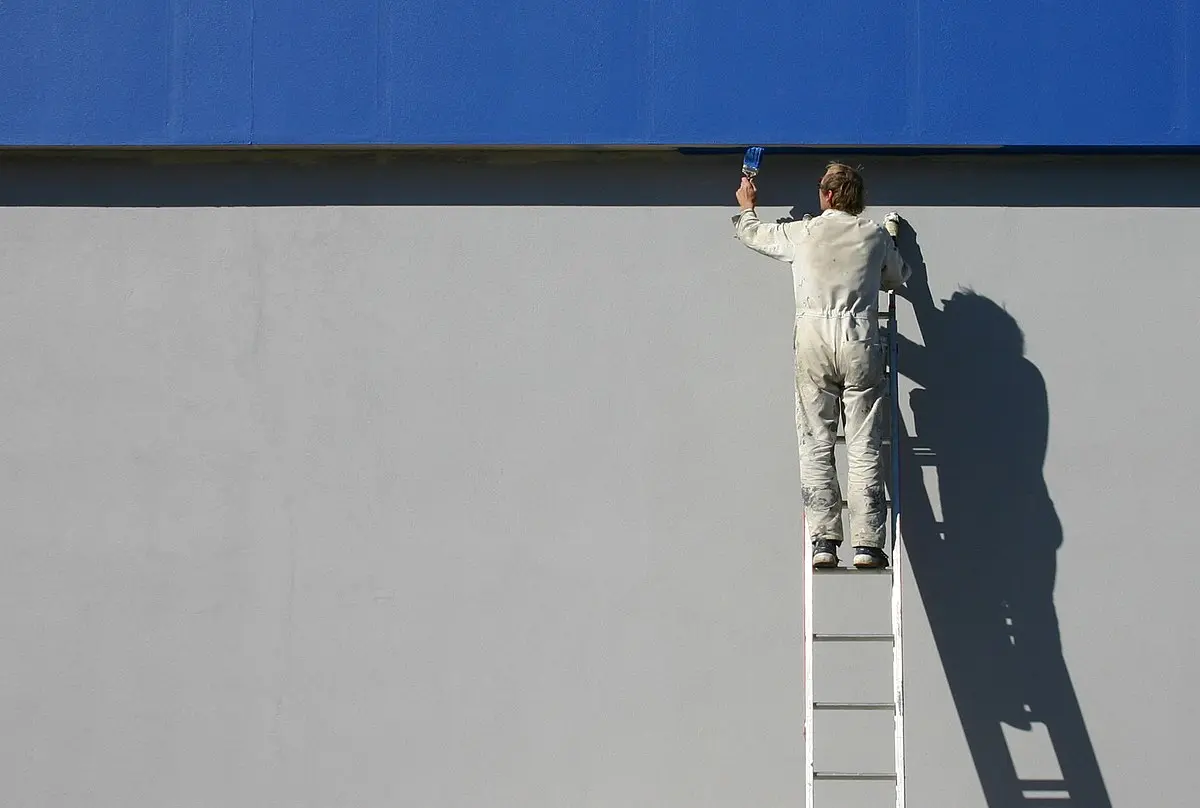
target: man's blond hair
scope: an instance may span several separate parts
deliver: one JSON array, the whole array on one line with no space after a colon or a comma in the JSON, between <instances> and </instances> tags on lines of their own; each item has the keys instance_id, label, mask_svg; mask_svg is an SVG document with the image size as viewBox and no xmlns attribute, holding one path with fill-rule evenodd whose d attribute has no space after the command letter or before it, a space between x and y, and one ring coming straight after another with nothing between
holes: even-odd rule
<instances>
[{"instance_id":1,"label":"man's blond hair","mask_svg":"<svg viewBox=\"0 0 1200 808\"><path fill-rule=\"evenodd\" d=\"M859 172L848 165L837 162L830 162L819 186L822 191L832 192L830 205L835 209L856 215L860 214L865 209L865 193L863 180Z\"/></svg>"}]
</instances>

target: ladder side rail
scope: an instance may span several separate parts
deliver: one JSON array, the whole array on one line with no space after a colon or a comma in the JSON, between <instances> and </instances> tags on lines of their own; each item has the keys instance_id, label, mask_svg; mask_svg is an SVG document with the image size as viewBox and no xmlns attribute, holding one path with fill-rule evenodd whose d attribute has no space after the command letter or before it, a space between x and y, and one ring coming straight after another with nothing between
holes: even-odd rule
<instances>
[{"instance_id":1,"label":"ladder side rail","mask_svg":"<svg viewBox=\"0 0 1200 808\"><path fill-rule=\"evenodd\" d=\"M814 603L813 584L813 549L808 533L808 527L802 506L801 511L801 537L804 550L804 561L802 578L803 596L803 650L804 672L805 710L803 730L805 751L805 780L806 808L813 808L815 797L815 752L813 727L814 717L814 706L813 607ZM799 405L797 392L797 406Z\"/></svg>"},{"instance_id":2,"label":"ladder side rail","mask_svg":"<svg viewBox=\"0 0 1200 808\"><path fill-rule=\"evenodd\" d=\"M892 543L891 616L893 639L893 673L895 782L896 788L896 808L905 808L904 714L902 605L903 547L901 541L901 424L899 394L898 343L898 323L895 292L891 290L888 294L889 370L888 392L890 401L891 437L890 442L891 472L891 517Z\"/></svg>"}]
</instances>

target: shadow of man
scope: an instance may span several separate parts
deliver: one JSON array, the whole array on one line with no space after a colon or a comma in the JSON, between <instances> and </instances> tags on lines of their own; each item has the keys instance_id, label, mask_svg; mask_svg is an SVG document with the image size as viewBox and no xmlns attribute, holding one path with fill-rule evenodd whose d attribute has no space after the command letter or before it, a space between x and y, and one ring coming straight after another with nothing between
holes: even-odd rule
<instances>
[{"instance_id":1,"label":"shadow of man","mask_svg":"<svg viewBox=\"0 0 1200 808\"><path fill-rule=\"evenodd\" d=\"M1058 552L1064 533L1043 476L1049 421L1047 390L1040 372L1024 355L1024 336L1017 322L1001 305L971 290L960 290L936 308L915 234L905 224L897 242L914 271L902 295L912 306L925 345L899 337L898 371L920 387L910 393L914 435L903 435L901 510L902 536L971 753L990 808L1048 804L1049 792L1057 792L1053 805L1101 808L1111 805L1063 655L1053 596ZM1056 754L1062 780L1021 780L1001 724L1026 731L1043 724ZM938 497L925 487L922 467L936 470Z\"/></svg>"}]
</instances>

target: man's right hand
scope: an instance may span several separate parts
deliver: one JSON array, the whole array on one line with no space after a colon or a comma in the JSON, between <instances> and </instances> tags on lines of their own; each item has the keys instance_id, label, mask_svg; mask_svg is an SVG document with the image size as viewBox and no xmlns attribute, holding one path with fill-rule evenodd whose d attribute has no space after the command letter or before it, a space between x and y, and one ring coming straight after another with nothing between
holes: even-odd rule
<instances>
[{"instance_id":1,"label":"man's right hand","mask_svg":"<svg viewBox=\"0 0 1200 808\"><path fill-rule=\"evenodd\" d=\"M756 189L752 181L747 177L743 175L740 186L736 193L736 198L742 210L753 209L756 203Z\"/></svg>"}]
</instances>

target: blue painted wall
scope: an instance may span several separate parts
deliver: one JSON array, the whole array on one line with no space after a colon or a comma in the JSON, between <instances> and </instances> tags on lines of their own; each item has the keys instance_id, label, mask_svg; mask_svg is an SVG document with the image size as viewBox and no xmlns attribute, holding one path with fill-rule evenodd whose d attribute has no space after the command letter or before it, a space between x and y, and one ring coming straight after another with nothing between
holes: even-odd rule
<instances>
[{"instance_id":1,"label":"blue painted wall","mask_svg":"<svg viewBox=\"0 0 1200 808\"><path fill-rule=\"evenodd\" d=\"M1200 3L1196 0L1011 0L889 0L723 3L688 0L440 0L120 0L8 0L0 4L0 145L416 144L545 145L653 144L714 146L749 144L1096 146L1187 146L1200 143L1200 58Z\"/></svg>"}]
</instances>

